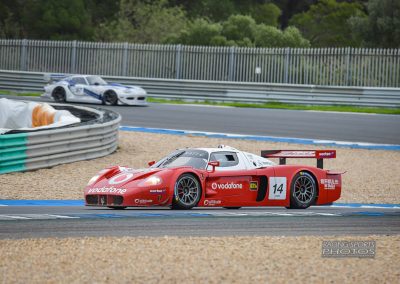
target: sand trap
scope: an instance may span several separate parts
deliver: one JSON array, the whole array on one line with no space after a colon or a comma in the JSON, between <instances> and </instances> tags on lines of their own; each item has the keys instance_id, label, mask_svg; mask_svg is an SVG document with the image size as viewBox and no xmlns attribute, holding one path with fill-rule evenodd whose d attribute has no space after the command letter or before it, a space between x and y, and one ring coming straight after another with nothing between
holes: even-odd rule
<instances>
[{"instance_id":1,"label":"sand trap","mask_svg":"<svg viewBox=\"0 0 400 284\"><path fill-rule=\"evenodd\" d=\"M400 276L399 264L400 258L400 236L370 236L368 237L197 237L187 238L170 237L148 238L133 238L129 237L117 238L106 237L100 238L34 239L10 240L0 240L0 283L184 283L281 283L285 282L334 283L397 283ZM349 258L329 259L321 257L322 240L376 240L376 257L369 259Z\"/></svg>"},{"instance_id":2,"label":"sand trap","mask_svg":"<svg viewBox=\"0 0 400 284\"><path fill-rule=\"evenodd\" d=\"M315 146L300 145L227 139L220 139L190 136L181 136L126 132L120 132L120 147L117 152L107 157L86 161L63 165L52 168L23 173L13 173L0 175L0 199L83 199L83 189L86 185L88 180L98 171L109 165L123 165L138 168L147 167L147 161L157 160L177 148L190 147L212 147L222 143L239 149L258 154L264 149L315 149ZM325 161L325 168L347 171L343 179L343 190L340 202L387 203L400 203L400 152L391 151L366 150L337 148L337 159ZM315 165L315 160L300 160L303 164ZM300 161L290 160L296 163Z\"/></svg>"}]
</instances>

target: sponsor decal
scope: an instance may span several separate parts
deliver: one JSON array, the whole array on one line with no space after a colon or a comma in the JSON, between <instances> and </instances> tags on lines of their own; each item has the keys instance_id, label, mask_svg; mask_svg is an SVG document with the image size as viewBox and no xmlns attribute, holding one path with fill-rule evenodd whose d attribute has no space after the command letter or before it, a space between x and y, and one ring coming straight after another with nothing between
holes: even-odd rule
<instances>
[{"instance_id":1,"label":"sponsor decal","mask_svg":"<svg viewBox=\"0 0 400 284\"><path fill-rule=\"evenodd\" d=\"M153 201L154 200L146 199L135 199L135 204L143 204L152 203Z\"/></svg>"},{"instance_id":2,"label":"sponsor decal","mask_svg":"<svg viewBox=\"0 0 400 284\"><path fill-rule=\"evenodd\" d=\"M339 180L335 179L321 179L321 184L323 184L325 189L328 190L334 190L336 189L336 185L340 184L339 183Z\"/></svg>"},{"instance_id":3,"label":"sponsor decal","mask_svg":"<svg viewBox=\"0 0 400 284\"><path fill-rule=\"evenodd\" d=\"M166 189L151 189L153 190L149 190L150 194L164 194L166 193Z\"/></svg>"},{"instance_id":4,"label":"sponsor decal","mask_svg":"<svg viewBox=\"0 0 400 284\"><path fill-rule=\"evenodd\" d=\"M121 173L111 178L108 182L108 183L112 185L117 184L119 184L125 182L129 180L133 177L134 174L132 173Z\"/></svg>"},{"instance_id":5,"label":"sponsor decal","mask_svg":"<svg viewBox=\"0 0 400 284\"><path fill-rule=\"evenodd\" d=\"M225 189L242 189L243 187L243 185L239 183L229 182L231 183L226 182L228 183L212 183L212 185L211 186L213 190L220 189L224 190Z\"/></svg>"},{"instance_id":6,"label":"sponsor decal","mask_svg":"<svg viewBox=\"0 0 400 284\"><path fill-rule=\"evenodd\" d=\"M258 189L258 181L251 181L250 184L250 190L255 191L259 190Z\"/></svg>"},{"instance_id":7,"label":"sponsor decal","mask_svg":"<svg viewBox=\"0 0 400 284\"><path fill-rule=\"evenodd\" d=\"M204 200L204 206L212 206L219 205L223 202L220 200Z\"/></svg>"},{"instance_id":8,"label":"sponsor decal","mask_svg":"<svg viewBox=\"0 0 400 284\"><path fill-rule=\"evenodd\" d=\"M289 157L315 157L315 151L281 151L279 154L279 155Z\"/></svg>"},{"instance_id":9,"label":"sponsor decal","mask_svg":"<svg viewBox=\"0 0 400 284\"><path fill-rule=\"evenodd\" d=\"M331 151L332 152L318 152L318 157L331 157L335 156L335 152Z\"/></svg>"},{"instance_id":10,"label":"sponsor decal","mask_svg":"<svg viewBox=\"0 0 400 284\"><path fill-rule=\"evenodd\" d=\"M88 190L88 194L91 193L112 193L121 194L123 195L127 190L123 188L116 188L112 186L110 187L92 188Z\"/></svg>"},{"instance_id":11,"label":"sponsor decal","mask_svg":"<svg viewBox=\"0 0 400 284\"><path fill-rule=\"evenodd\" d=\"M286 198L286 190L287 178L285 177L272 177L270 178L269 187L269 197L267 197L271 200L285 200Z\"/></svg>"}]
</instances>

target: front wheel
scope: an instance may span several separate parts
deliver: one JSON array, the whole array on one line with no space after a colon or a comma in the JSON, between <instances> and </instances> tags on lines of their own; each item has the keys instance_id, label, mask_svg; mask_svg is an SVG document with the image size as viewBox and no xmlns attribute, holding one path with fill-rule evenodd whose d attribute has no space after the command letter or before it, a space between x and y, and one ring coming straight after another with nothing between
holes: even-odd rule
<instances>
[{"instance_id":1,"label":"front wheel","mask_svg":"<svg viewBox=\"0 0 400 284\"><path fill-rule=\"evenodd\" d=\"M292 181L291 188L290 205L289 209L304 209L314 204L317 194L317 188L316 183L313 177L308 173L303 171L296 174Z\"/></svg>"},{"instance_id":2,"label":"front wheel","mask_svg":"<svg viewBox=\"0 0 400 284\"><path fill-rule=\"evenodd\" d=\"M174 196L172 205L172 209L191 209L197 205L201 197L201 186L198 180L194 175L190 174L183 174L177 179L174 190Z\"/></svg>"}]
</instances>

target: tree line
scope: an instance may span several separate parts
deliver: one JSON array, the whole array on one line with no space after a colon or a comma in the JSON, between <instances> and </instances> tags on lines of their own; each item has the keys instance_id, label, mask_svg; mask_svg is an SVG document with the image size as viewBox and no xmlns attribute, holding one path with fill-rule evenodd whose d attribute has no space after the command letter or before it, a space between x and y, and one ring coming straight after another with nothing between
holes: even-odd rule
<instances>
[{"instance_id":1,"label":"tree line","mask_svg":"<svg viewBox=\"0 0 400 284\"><path fill-rule=\"evenodd\" d=\"M214 46L274 47L369 47L400 48L400 0L286 0L132 0L0 0L0 38L14 39L18 38L56 40L81 40L92 41L175 44Z\"/></svg>"}]
</instances>

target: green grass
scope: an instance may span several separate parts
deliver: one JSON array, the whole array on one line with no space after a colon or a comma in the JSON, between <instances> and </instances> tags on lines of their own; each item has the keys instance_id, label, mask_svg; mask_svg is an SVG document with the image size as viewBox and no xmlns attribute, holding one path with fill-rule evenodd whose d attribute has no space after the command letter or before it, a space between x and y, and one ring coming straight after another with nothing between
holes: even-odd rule
<instances>
[{"instance_id":1,"label":"green grass","mask_svg":"<svg viewBox=\"0 0 400 284\"><path fill-rule=\"evenodd\" d=\"M0 90L0 94L3 95L21 96L29 96L36 97L41 95L40 93L24 92L16 92L12 91Z\"/></svg>"},{"instance_id":2,"label":"green grass","mask_svg":"<svg viewBox=\"0 0 400 284\"><path fill-rule=\"evenodd\" d=\"M327 111L346 112L365 113L388 114L393 114L400 115L400 108L393 108L371 107L359 107L347 105L331 105L327 106L313 105L303 105L289 104L277 102L261 103L260 104L256 103L227 102L196 101L191 102L180 100L171 100L155 98L148 98L149 102L159 103L182 104L212 105L219 106L243 107L252 108L260 108L279 109L302 110Z\"/></svg>"},{"instance_id":3,"label":"green grass","mask_svg":"<svg viewBox=\"0 0 400 284\"><path fill-rule=\"evenodd\" d=\"M296 110L303 110L326 111L347 112L364 113L387 114L391 114L400 115L400 108L393 108L371 107L359 107L347 105L331 105L327 106L313 105L303 105L289 104L277 102L259 103L261 104L255 103L227 102L199 101L170 100L149 97L148 100L149 102L158 103L181 104L211 105L220 106L242 107L251 108L283 109ZM0 94L4 95L25 96L32 96L36 97L41 95L40 93L24 92L19 93L17 92L0 90Z\"/></svg>"}]
</instances>

